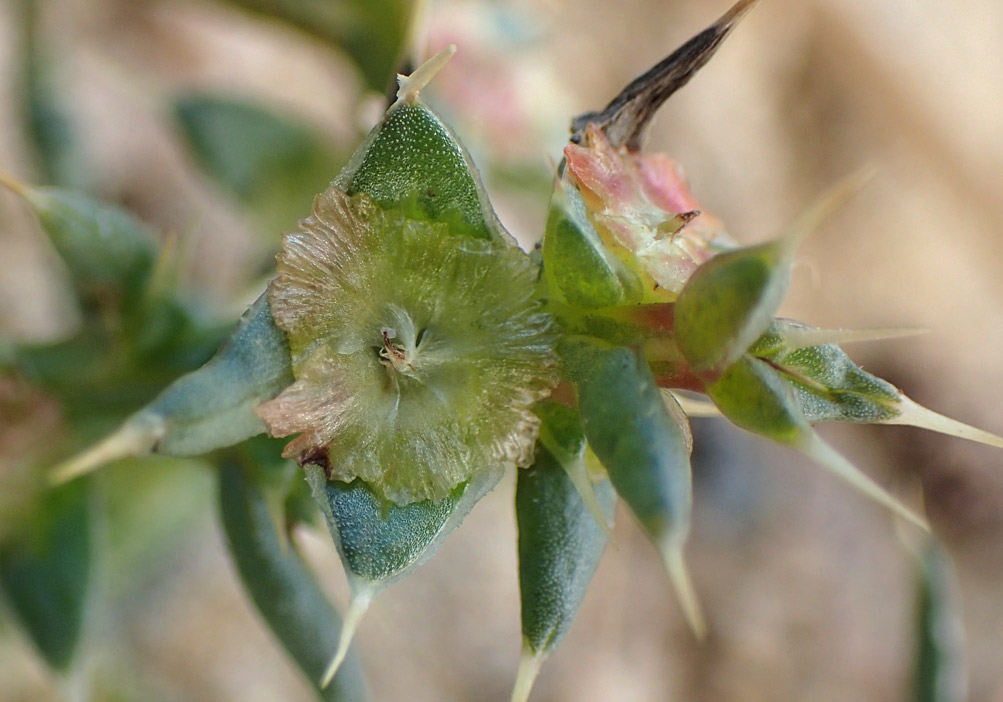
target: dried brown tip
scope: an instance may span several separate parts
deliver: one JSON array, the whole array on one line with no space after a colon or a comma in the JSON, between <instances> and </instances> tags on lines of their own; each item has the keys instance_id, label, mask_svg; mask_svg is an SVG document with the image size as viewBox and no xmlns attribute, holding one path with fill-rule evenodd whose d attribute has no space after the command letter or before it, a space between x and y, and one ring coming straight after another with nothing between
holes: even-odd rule
<instances>
[{"instance_id":1,"label":"dried brown tip","mask_svg":"<svg viewBox=\"0 0 1003 702\"><path fill-rule=\"evenodd\" d=\"M601 128L615 147L625 146L633 151L639 149L644 132L658 108L675 92L686 84L695 73L706 64L724 39L759 0L740 0L712 25L693 37L660 62L626 86L602 111L582 114L572 119L572 143L582 143L588 124L593 123Z\"/></svg>"}]
</instances>

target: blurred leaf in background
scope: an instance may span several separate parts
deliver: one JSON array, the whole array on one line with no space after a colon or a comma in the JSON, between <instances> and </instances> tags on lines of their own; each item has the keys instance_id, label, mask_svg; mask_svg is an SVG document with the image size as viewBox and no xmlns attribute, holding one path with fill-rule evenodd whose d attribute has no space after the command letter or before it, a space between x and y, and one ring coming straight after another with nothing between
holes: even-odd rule
<instances>
[{"instance_id":1,"label":"blurred leaf in background","mask_svg":"<svg viewBox=\"0 0 1003 702\"><path fill-rule=\"evenodd\" d=\"M266 240L277 248L279 232L291 230L298 219L309 213L314 194L323 191L345 161L326 140L309 128L254 103L209 93L179 95L174 102L174 116L198 164L235 196L254 218Z\"/></svg>"}]
</instances>

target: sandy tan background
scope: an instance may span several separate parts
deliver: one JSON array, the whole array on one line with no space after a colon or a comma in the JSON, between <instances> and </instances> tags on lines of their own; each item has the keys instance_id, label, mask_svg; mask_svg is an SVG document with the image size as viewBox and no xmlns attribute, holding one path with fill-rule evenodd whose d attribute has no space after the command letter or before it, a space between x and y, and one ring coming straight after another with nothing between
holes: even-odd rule
<instances>
[{"instance_id":1,"label":"sandy tan background","mask_svg":"<svg viewBox=\"0 0 1003 702\"><path fill-rule=\"evenodd\" d=\"M736 239L751 243L773 235L816 195L849 171L871 164L879 173L871 185L806 244L784 313L823 326L919 326L932 330L922 337L851 348L854 357L932 408L1003 434L1003 275L1003 5L995 0L764 0L700 75L664 108L648 143L683 162L703 205L723 218ZM535 701L683 700L696 702L896 701L908 700L915 594L912 564L889 517L801 459L751 440L715 420L698 420L696 524L688 553L712 629L708 641L698 646L686 631L654 553L624 513L575 628L538 680ZM221 304L243 295L251 264L245 221L227 198L198 174L163 118L162 101L175 87L218 87L294 111L348 149L366 112L357 109L358 83L344 60L313 42L208 1L51 0L45 18L64 59L63 85L85 129L101 192L127 203L160 228L193 234L191 283ZM544 154L557 159L569 115L601 106L627 81L726 10L726 3L702 0L591 2L443 3L431 7L432 36L461 44L451 84L462 83L463 54L477 58L481 78L508 64L536 116L521 135L500 134L492 148L546 168ZM375 700L488 702L507 699L518 655L518 598L511 478L483 502L431 563L379 600L358 636ZM132 598L121 603L93 649L96 669L134 679L135 699L289 701L312 698L242 598L209 509L213 483L205 476L205 515ZM957 563L972 702L1003 702L1003 454L905 428L836 427L824 433L860 465L905 496L923 494L931 520ZM52 339L71 323L50 256L14 198L0 192L0 327L19 338ZM32 178L15 115L16 6L7 0L0 4L0 169ZM60 693L22 641L8 631L0 640L0 700L58 700ZM546 191L535 198L497 188L501 218L528 244L542 223ZM513 13L532 35L516 56L495 55L483 34ZM305 534L303 542L339 602L345 602L344 578L325 537Z\"/></svg>"}]
</instances>

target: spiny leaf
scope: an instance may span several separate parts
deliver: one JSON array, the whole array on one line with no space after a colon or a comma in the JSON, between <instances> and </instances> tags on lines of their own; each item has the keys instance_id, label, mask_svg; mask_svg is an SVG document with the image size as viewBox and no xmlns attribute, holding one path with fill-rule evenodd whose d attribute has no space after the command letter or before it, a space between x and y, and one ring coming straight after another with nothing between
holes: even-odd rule
<instances>
[{"instance_id":1,"label":"spiny leaf","mask_svg":"<svg viewBox=\"0 0 1003 702\"><path fill-rule=\"evenodd\" d=\"M727 368L716 381L707 387L708 394L724 415L737 425L752 432L790 446L802 452L867 496L907 520L925 529L929 528L925 521L858 469L815 434L801 411L793 390L783 376L763 360L746 355Z\"/></svg>"},{"instance_id":2,"label":"spiny leaf","mask_svg":"<svg viewBox=\"0 0 1003 702\"><path fill-rule=\"evenodd\" d=\"M364 193L382 208L401 209L411 219L448 223L453 234L483 239L512 246L515 242L501 226L489 202L478 172L466 150L452 132L414 91L403 91L401 96L387 111L382 121L376 125L332 184L333 188L349 194ZM440 61L441 53L430 61Z\"/></svg>"},{"instance_id":3,"label":"spiny leaf","mask_svg":"<svg viewBox=\"0 0 1003 702\"><path fill-rule=\"evenodd\" d=\"M220 511L231 554L246 590L269 627L310 681L316 686L319 698L331 702L361 702L366 699L361 667L353 655L332 684L322 690L318 684L327 663L327 652L335 646L342 631L347 628L318 585L314 576L298 554L286 544L274 527L265 496L249 479L237 462L227 461L220 471Z\"/></svg>"},{"instance_id":4,"label":"spiny leaf","mask_svg":"<svg viewBox=\"0 0 1003 702\"><path fill-rule=\"evenodd\" d=\"M768 332L750 350L751 355L766 360L790 383L805 419L811 423L834 420L867 423L882 421L897 414L897 407L901 394L893 385L860 369L841 348L833 344L788 347L787 341L788 336L810 336L811 328L788 320L777 320Z\"/></svg>"},{"instance_id":5,"label":"spiny leaf","mask_svg":"<svg viewBox=\"0 0 1003 702\"><path fill-rule=\"evenodd\" d=\"M140 292L148 281L156 256L155 240L146 227L128 212L92 199L78 192L50 187L32 187L4 174L0 174L0 183L21 197L37 216L42 228L66 265L75 288L86 303L106 305L111 298L119 304L128 305L141 298Z\"/></svg>"},{"instance_id":6,"label":"spiny leaf","mask_svg":"<svg viewBox=\"0 0 1003 702\"><path fill-rule=\"evenodd\" d=\"M580 606L605 546L606 536L602 525L612 520L615 493L607 480L595 485L595 497L600 514L598 520L592 515L569 476L555 457L541 445L534 466L518 472L515 506L519 532L519 567L523 648L519 673L512 698L514 702L526 699L543 658L557 647L569 629Z\"/></svg>"},{"instance_id":7,"label":"spiny leaf","mask_svg":"<svg viewBox=\"0 0 1003 702\"><path fill-rule=\"evenodd\" d=\"M568 376L575 384L588 443L606 469L616 491L632 510L647 535L660 551L688 621L696 634L701 635L706 628L681 554L690 528L692 488L689 458L692 442L685 416L677 406L670 412L644 359L634 351L579 337L562 341L559 348Z\"/></svg>"},{"instance_id":8,"label":"spiny leaf","mask_svg":"<svg viewBox=\"0 0 1003 702\"><path fill-rule=\"evenodd\" d=\"M437 502L429 500L402 505L390 504L360 479L350 483L329 480L323 469L313 464L304 466L314 498L322 510L346 571L352 592L351 601L337 650L324 676L324 681L331 678L341 663L359 621L374 597L391 584L407 576L431 557L451 531L460 523L476 502L498 482L502 472L497 470L480 471L469 481L456 486L447 497Z\"/></svg>"},{"instance_id":9,"label":"spiny leaf","mask_svg":"<svg viewBox=\"0 0 1003 702\"><path fill-rule=\"evenodd\" d=\"M865 183L870 175L865 173L849 177L826 194L793 223L780 239L759 245L722 253L703 264L688 280L677 300L675 312L677 339L680 348L695 371L704 373L710 379L745 353L768 329L787 291L793 257L800 243Z\"/></svg>"},{"instance_id":10,"label":"spiny leaf","mask_svg":"<svg viewBox=\"0 0 1003 702\"><path fill-rule=\"evenodd\" d=\"M776 320L769 331L760 338L749 352L753 355L767 360L791 384L802 413L809 422L841 421L911 425L1002 448L1003 438L936 413L917 404L888 382L864 371L840 348L832 343L817 345L802 345L798 342L823 339L827 330L818 330L791 320Z\"/></svg>"},{"instance_id":11,"label":"spiny leaf","mask_svg":"<svg viewBox=\"0 0 1003 702\"><path fill-rule=\"evenodd\" d=\"M230 338L205 366L182 377L167 388L151 403L128 419L118 430L95 446L54 469L52 479L56 482L64 482L91 471L110 461L151 451L174 456L192 456L231 445L265 431L265 424L253 411L262 402L269 399L292 382L288 345L284 335L274 326L267 298L263 294L245 314Z\"/></svg>"}]
</instances>

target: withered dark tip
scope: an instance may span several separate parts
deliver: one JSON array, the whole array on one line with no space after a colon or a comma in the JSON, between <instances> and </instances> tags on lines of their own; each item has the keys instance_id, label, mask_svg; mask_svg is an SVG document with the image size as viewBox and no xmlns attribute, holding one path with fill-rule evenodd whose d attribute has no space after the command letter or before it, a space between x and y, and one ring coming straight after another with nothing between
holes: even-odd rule
<instances>
[{"instance_id":1,"label":"withered dark tip","mask_svg":"<svg viewBox=\"0 0 1003 702\"><path fill-rule=\"evenodd\" d=\"M612 145L617 147L624 146L631 150L639 149L645 131L657 110L668 98L687 83L697 71L707 63L723 41L759 0L740 0L713 24L691 38L663 60L631 82L601 111L584 113L572 119L570 142L578 144L585 142L588 125L595 124L605 132Z\"/></svg>"}]
</instances>

